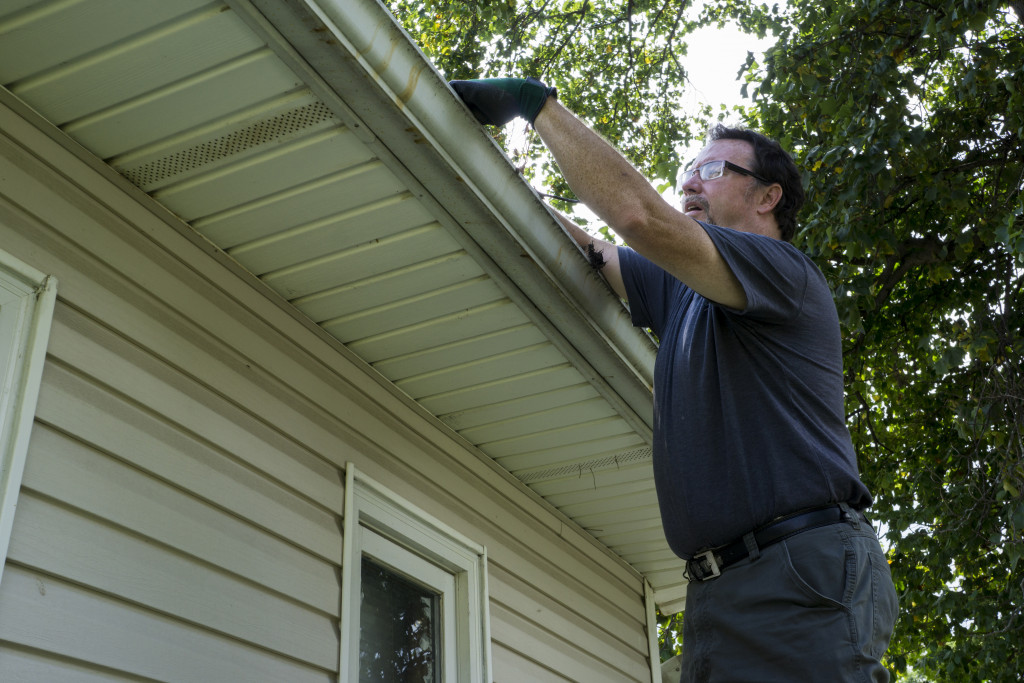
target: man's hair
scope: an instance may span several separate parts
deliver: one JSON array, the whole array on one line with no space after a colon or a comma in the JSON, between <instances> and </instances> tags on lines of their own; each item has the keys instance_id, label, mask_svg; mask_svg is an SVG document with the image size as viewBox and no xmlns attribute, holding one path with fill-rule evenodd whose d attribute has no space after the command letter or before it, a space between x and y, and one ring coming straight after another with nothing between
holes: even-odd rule
<instances>
[{"instance_id":1,"label":"man's hair","mask_svg":"<svg viewBox=\"0 0 1024 683\"><path fill-rule=\"evenodd\" d=\"M800 171L790 155L783 149L779 143L753 130L742 128L728 127L722 124L716 124L708 133L708 142L719 140L739 140L748 142L753 146L755 167L749 170L770 181L780 184L782 191L782 196L773 210L783 240L789 243L793 239L797 226L796 217L805 200Z\"/></svg>"}]
</instances>

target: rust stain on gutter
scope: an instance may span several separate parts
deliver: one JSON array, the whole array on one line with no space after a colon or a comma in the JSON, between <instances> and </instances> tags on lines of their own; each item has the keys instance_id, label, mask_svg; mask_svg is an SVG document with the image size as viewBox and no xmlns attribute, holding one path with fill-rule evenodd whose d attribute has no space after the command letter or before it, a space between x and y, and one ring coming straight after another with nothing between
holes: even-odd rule
<instances>
[{"instance_id":1,"label":"rust stain on gutter","mask_svg":"<svg viewBox=\"0 0 1024 683\"><path fill-rule=\"evenodd\" d=\"M404 35L400 34L391 36L386 54L378 60L371 59L371 53L384 26L380 21L374 27L373 33L365 47L360 48L358 54L371 64L379 77L388 70L394 57L396 50L405 43ZM404 88L397 96L397 103L399 107L404 107L411 98L424 71L428 68L427 64L417 60L410 73Z\"/></svg>"},{"instance_id":2,"label":"rust stain on gutter","mask_svg":"<svg viewBox=\"0 0 1024 683\"><path fill-rule=\"evenodd\" d=\"M414 126L410 126L405 129L406 132L411 135L415 144L426 144L427 140L418 128Z\"/></svg>"},{"instance_id":3,"label":"rust stain on gutter","mask_svg":"<svg viewBox=\"0 0 1024 683\"><path fill-rule=\"evenodd\" d=\"M410 100L417 86L421 76L428 66L424 63L417 63L410 73L406 86L398 97L400 104L404 105Z\"/></svg>"},{"instance_id":4,"label":"rust stain on gutter","mask_svg":"<svg viewBox=\"0 0 1024 683\"><path fill-rule=\"evenodd\" d=\"M376 72L378 76L387 70L401 40L393 38L390 41L390 45L385 55L378 61L373 60L370 53L372 52L379 36L384 26L381 22L377 22L374 26L373 33L364 47L356 46L357 55L365 60Z\"/></svg>"}]
</instances>

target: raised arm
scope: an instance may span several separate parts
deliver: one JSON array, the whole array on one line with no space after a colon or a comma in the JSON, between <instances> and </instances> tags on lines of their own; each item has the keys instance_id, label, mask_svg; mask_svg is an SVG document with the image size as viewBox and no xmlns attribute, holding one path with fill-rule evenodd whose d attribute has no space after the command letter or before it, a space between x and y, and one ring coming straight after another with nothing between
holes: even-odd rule
<instances>
[{"instance_id":1,"label":"raised arm","mask_svg":"<svg viewBox=\"0 0 1024 683\"><path fill-rule=\"evenodd\" d=\"M473 81L453 81L451 85L482 124L503 125L518 115L532 123L554 156L566 180L577 196L634 249L707 298L734 308L745 308L746 297L738 281L703 228L694 220L666 203L649 183L620 153L558 102L554 90L532 79L484 79Z\"/></svg>"},{"instance_id":2,"label":"raised arm","mask_svg":"<svg viewBox=\"0 0 1024 683\"><path fill-rule=\"evenodd\" d=\"M587 255L593 265L599 270L616 294L623 300L628 299L622 278L619 263L617 246L606 241L595 237L588 233L561 212L555 211L555 215L569 234Z\"/></svg>"},{"instance_id":3,"label":"raised arm","mask_svg":"<svg viewBox=\"0 0 1024 683\"><path fill-rule=\"evenodd\" d=\"M704 229L693 219L669 205L640 173L615 149L556 100L550 97L535 119L535 128L554 156L566 180L577 196L586 204L636 251L658 265L707 298L734 308L743 309L746 304L745 295L739 283Z\"/></svg>"}]
</instances>

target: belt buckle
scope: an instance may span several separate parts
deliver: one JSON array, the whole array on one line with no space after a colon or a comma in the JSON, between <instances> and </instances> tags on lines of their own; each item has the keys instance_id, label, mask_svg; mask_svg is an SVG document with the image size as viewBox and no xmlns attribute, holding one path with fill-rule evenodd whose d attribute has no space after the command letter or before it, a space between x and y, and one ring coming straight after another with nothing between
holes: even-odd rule
<instances>
[{"instance_id":1,"label":"belt buckle","mask_svg":"<svg viewBox=\"0 0 1024 683\"><path fill-rule=\"evenodd\" d=\"M706 550L695 555L694 559L700 562L706 562L711 571L710 575L701 576L699 580L703 581L719 577L721 574L721 570L714 554L713 550ZM701 566L702 574L703 572L703 566Z\"/></svg>"}]
</instances>

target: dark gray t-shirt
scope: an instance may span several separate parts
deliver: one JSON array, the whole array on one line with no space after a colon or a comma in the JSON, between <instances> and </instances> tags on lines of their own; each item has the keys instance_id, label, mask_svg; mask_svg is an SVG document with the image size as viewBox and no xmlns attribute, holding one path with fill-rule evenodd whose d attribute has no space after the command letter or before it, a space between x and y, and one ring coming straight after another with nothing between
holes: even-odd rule
<instances>
[{"instance_id":1,"label":"dark gray t-shirt","mask_svg":"<svg viewBox=\"0 0 1024 683\"><path fill-rule=\"evenodd\" d=\"M810 259L792 245L768 237L702 224L745 290L748 305L743 312L707 300L657 266L626 247L619 248L620 263L634 325L652 328L661 341L655 366L654 443L655 478L666 537L674 552L687 559L702 549L729 542L777 517L806 508L846 501L858 510L868 506L872 498L860 479L845 419L841 341L836 309L823 275Z\"/></svg>"}]
</instances>

